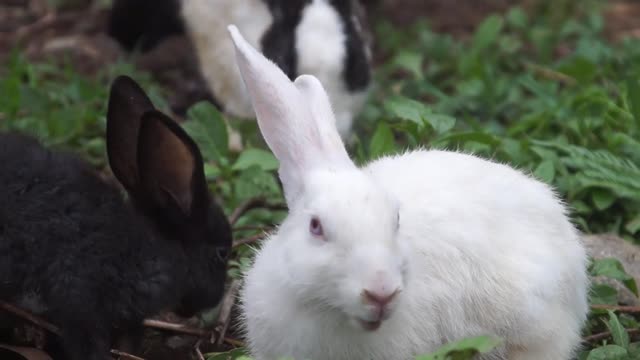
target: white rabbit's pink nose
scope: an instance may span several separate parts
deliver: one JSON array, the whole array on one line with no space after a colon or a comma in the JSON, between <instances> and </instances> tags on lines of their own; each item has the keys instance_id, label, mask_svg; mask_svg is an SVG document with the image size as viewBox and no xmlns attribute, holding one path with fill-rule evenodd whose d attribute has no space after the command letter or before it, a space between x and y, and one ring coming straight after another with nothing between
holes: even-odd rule
<instances>
[{"instance_id":1,"label":"white rabbit's pink nose","mask_svg":"<svg viewBox=\"0 0 640 360\"><path fill-rule=\"evenodd\" d=\"M374 305L380 309L384 309L395 297L399 293L399 289L396 289L392 292L379 292L365 289L362 293L364 300L368 303Z\"/></svg>"},{"instance_id":2,"label":"white rabbit's pink nose","mask_svg":"<svg viewBox=\"0 0 640 360\"><path fill-rule=\"evenodd\" d=\"M364 318L359 319L361 326L368 331L374 331L378 329L384 320L388 318L390 314L390 304L401 290L397 288L393 291L376 291L368 289L364 289L361 294L363 302L369 306L369 314Z\"/></svg>"}]
</instances>

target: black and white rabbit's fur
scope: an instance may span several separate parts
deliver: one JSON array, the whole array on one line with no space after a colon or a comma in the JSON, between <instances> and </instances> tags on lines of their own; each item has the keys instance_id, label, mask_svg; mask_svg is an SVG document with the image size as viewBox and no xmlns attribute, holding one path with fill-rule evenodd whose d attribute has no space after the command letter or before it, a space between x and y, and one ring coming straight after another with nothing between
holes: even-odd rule
<instances>
[{"instance_id":1,"label":"black and white rabbit's fur","mask_svg":"<svg viewBox=\"0 0 640 360\"><path fill-rule=\"evenodd\" d=\"M137 0L116 0L114 4L109 31L126 46L137 40L143 48L151 46L166 34L182 31L175 26L176 20L170 13L180 8L184 27L196 49L201 71L213 96L226 112L239 117L250 118L255 116L247 93L235 63L233 45L227 36L226 27L232 23L239 27L250 43L281 68L292 81L300 74L312 74L321 80L331 98L341 136L346 139L351 131L353 121L364 105L371 80L371 65L370 40L364 25L364 10L358 0L165 0L159 1ZM153 19L167 17L165 28Z\"/></svg>"},{"instance_id":2,"label":"black and white rabbit's fur","mask_svg":"<svg viewBox=\"0 0 640 360\"><path fill-rule=\"evenodd\" d=\"M120 190L101 179L87 163L72 154L48 150L33 138L15 133L0 134L0 299L15 303L43 316L61 328L61 343L67 358L73 360L108 360L110 347L121 338L141 340L143 319L168 308L183 316L190 316L201 310L217 305L223 293L226 274L226 260L231 244L230 227L222 210L213 200L207 188L201 155L195 143L176 123L155 109L141 88L131 78L119 77L112 85L107 118L107 150L112 171L128 193L130 201L125 201Z\"/></svg>"},{"instance_id":3,"label":"black and white rabbit's fur","mask_svg":"<svg viewBox=\"0 0 640 360\"><path fill-rule=\"evenodd\" d=\"M121 44L125 49L130 51L136 48L144 52L152 49L167 37L184 33L184 25L180 16L180 0L114 0L112 6L107 27L107 33Z\"/></svg>"}]
</instances>

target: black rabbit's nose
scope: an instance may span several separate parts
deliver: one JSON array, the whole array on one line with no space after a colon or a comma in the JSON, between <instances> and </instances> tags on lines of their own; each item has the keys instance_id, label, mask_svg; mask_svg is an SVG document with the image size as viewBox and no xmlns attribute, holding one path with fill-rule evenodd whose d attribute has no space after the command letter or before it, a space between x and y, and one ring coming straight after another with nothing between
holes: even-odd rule
<instances>
[{"instance_id":1,"label":"black rabbit's nose","mask_svg":"<svg viewBox=\"0 0 640 360\"><path fill-rule=\"evenodd\" d=\"M370 290L365 289L362 293L365 301L382 309L391 302L400 291L397 287L393 292L378 292Z\"/></svg>"}]
</instances>

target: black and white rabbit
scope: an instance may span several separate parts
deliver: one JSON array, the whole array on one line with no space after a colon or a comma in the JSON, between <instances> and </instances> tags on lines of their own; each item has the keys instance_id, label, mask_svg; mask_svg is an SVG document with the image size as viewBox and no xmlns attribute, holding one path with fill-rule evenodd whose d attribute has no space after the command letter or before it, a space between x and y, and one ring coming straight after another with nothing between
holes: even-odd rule
<instances>
[{"instance_id":1,"label":"black and white rabbit","mask_svg":"<svg viewBox=\"0 0 640 360\"><path fill-rule=\"evenodd\" d=\"M280 163L279 172L290 214L264 242L246 276L241 298L248 347L257 360L291 357L298 359L329 359L408 360L433 351L446 342L479 335L502 337L503 344L491 353L478 357L485 360L569 360L581 343L580 332L588 313L587 255L579 234L567 215L567 210L548 185L508 166L459 152L420 149L382 158L358 168L350 158L337 132L330 101L319 80L306 74L293 81L246 42L236 27L229 27L237 49L237 61L253 103L261 133Z\"/></svg>"},{"instance_id":2,"label":"black and white rabbit","mask_svg":"<svg viewBox=\"0 0 640 360\"><path fill-rule=\"evenodd\" d=\"M14 133L0 134L0 299L17 304L44 316L62 329L61 343L67 358L73 360L108 360L110 347L120 338L141 339L143 319L166 309L173 310L180 315L191 316L201 310L217 305L224 291L227 258L231 244L231 230L223 211L212 199L205 180L202 159L198 147L179 125L157 110L141 88L129 77L120 77L112 84L107 115L107 152L112 171L128 193L129 201L125 200L120 190L101 179L86 162L71 154L47 150L33 138Z\"/></svg>"},{"instance_id":3,"label":"black and white rabbit","mask_svg":"<svg viewBox=\"0 0 640 360\"><path fill-rule=\"evenodd\" d=\"M201 72L213 96L225 112L239 117L250 118L255 117L249 98L235 63L233 45L227 36L226 27L232 23L239 27L249 42L273 61L292 79L301 74L312 74L321 80L331 98L340 134L345 140L350 134L353 120L363 108L371 81L371 65L370 42L364 23L364 11L358 0L165 0L158 1L137 0L117 0L114 4L110 30L125 45L137 40L145 47L155 44L162 35L177 31L171 11L180 8L183 24L196 50ZM166 28L161 26L157 19L166 19Z\"/></svg>"}]
</instances>

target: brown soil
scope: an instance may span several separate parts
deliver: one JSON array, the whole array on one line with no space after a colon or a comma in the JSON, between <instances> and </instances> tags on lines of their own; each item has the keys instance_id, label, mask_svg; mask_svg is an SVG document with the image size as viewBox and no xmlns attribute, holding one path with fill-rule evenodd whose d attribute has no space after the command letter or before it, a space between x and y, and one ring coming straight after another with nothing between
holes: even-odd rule
<instances>
[{"instance_id":1,"label":"brown soil","mask_svg":"<svg viewBox=\"0 0 640 360\"><path fill-rule=\"evenodd\" d=\"M374 12L376 16L384 18L398 25L405 25L426 17L434 30L440 32L451 33L458 36L463 36L473 31L476 25L489 14L503 11L509 7L524 2L520 0L397 0L378 0L369 2L373 7L377 7Z\"/></svg>"}]
</instances>

